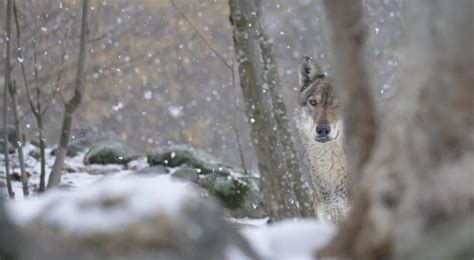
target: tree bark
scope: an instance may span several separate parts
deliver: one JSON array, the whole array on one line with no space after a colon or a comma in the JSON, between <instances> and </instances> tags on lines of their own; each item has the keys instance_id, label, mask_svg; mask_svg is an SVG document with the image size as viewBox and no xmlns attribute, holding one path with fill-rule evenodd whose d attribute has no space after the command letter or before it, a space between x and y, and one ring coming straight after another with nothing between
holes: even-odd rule
<instances>
[{"instance_id":1,"label":"tree bark","mask_svg":"<svg viewBox=\"0 0 474 260\"><path fill-rule=\"evenodd\" d=\"M25 197L29 196L28 178L25 167L23 148L22 137L22 132L18 112L18 107L16 93L17 89L16 88L16 81L11 81L9 88L9 92L11 97L12 103L12 108L14 116L14 122L16 133L16 143L14 144L17 150L19 159L21 178L23 193Z\"/></svg>"},{"instance_id":2,"label":"tree bark","mask_svg":"<svg viewBox=\"0 0 474 260\"><path fill-rule=\"evenodd\" d=\"M253 1L245 0L241 1L229 0L230 20L233 27L233 37L242 91L244 96L246 113L250 123L252 143L256 152L266 210L270 218L275 221L286 218L308 216L313 216L312 204L307 191L307 187L303 182L291 138L288 131L289 127L286 115L286 108L279 97L280 84L276 70L276 65L271 50L271 45L264 33L260 20L261 10L261 1Z\"/></svg>"},{"instance_id":3,"label":"tree bark","mask_svg":"<svg viewBox=\"0 0 474 260\"><path fill-rule=\"evenodd\" d=\"M474 21L474 8L471 0L460 0L455 3L439 0L421 0L409 2L406 18L407 26L405 43L402 47L396 102L382 122L377 140L370 149L371 141L356 147L365 153L365 147L372 151L353 175L360 179L356 192L356 202L349 217L331 243L319 252L317 256L348 257L357 259L404 258L441 259L471 259L473 255L472 246L474 199L472 157L474 159L474 40L472 28ZM327 20L347 19L351 15L348 10L337 12L328 5L338 5L338 11L348 7L348 1L325 1ZM342 22L329 22L330 31L334 34L345 33ZM346 132L353 138L366 141L364 133L356 130ZM358 75L344 69L341 73L357 82ZM346 101L345 108L356 110L361 104ZM335 58L338 68L344 67L340 63L349 62ZM367 115L359 114L358 119L362 123ZM347 157L353 157L358 150L351 150ZM351 87L344 86L341 90L349 92ZM342 38L330 37L334 41ZM341 46L333 42L334 47ZM442 246L443 250L435 250Z\"/></svg>"},{"instance_id":4,"label":"tree bark","mask_svg":"<svg viewBox=\"0 0 474 260\"><path fill-rule=\"evenodd\" d=\"M360 169L369 159L375 142L377 129L376 125L375 104L372 94L369 69L365 61L366 54L365 50L367 37L367 33L362 1L358 0L351 1L335 0L323 0L323 4L327 15L327 21L330 28L329 35L332 47L332 57L335 70L336 91L342 105L344 121L345 147L348 154L348 165L352 183L356 185L358 180L360 180Z\"/></svg>"},{"instance_id":5,"label":"tree bark","mask_svg":"<svg viewBox=\"0 0 474 260\"><path fill-rule=\"evenodd\" d=\"M11 24L13 9L13 5L12 0L7 0L6 21L6 52L5 65L4 74L5 72L4 81L4 86L3 113L3 117L4 149L4 154L5 170L6 178L8 193L10 198L14 198L14 194L11 183L10 169L9 158L8 136L7 119L8 90L11 79L11 63L10 54L11 34Z\"/></svg>"},{"instance_id":6,"label":"tree bark","mask_svg":"<svg viewBox=\"0 0 474 260\"><path fill-rule=\"evenodd\" d=\"M45 147L45 142L43 138L43 121L44 115L56 94L57 94L62 73L62 69L58 72L57 79L56 88L53 92L48 101L47 100L43 109L40 97L40 89L38 86L38 72L37 51L36 46L37 42L36 31L36 22L33 37L33 79L35 84L36 96L36 105L33 99L30 89L25 66L25 61L23 55L21 43L21 33L18 16L17 8L15 3L13 0L13 14L15 18L16 32L17 52L19 60L22 60L20 66L26 91L28 103L37 123L38 140L40 147L40 180L39 191L41 192L45 191L46 162ZM61 57L60 66L63 67L66 48L65 46ZM67 32L64 42L69 37Z\"/></svg>"},{"instance_id":7,"label":"tree bark","mask_svg":"<svg viewBox=\"0 0 474 260\"><path fill-rule=\"evenodd\" d=\"M88 19L89 9L89 0L83 0L82 11L82 23L80 41L79 60L75 83L75 89L73 97L65 104L65 108L60 141L53 168L48 181L48 188L53 188L59 186L66 153L72 126L72 117L74 112L80 104L85 86L85 69L87 54L87 45L89 33Z\"/></svg>"},{"instance_id":8,"label":"tree bark","mask_svg":"<svg viewBox=\"0 0 474 260\"><path fill-rule=\"evenodd\" d=\"M263 78L269 88L272 106L273 114L276 126L276 131L282 155L286 164L287 173L284 177L291 185L297 201L301 210L301 217L310 217L315 216L311 193L309 193L310 189L309 185L303 178L303 174L296 150L291 129L288 118L287 108L281 96L281 85L277 69L277 64L273 54L271 42L263 31L263 28L260 28L262 32L260 44L264 66L264 73Z\"/></svg>"},{"instance_id":9,"label":"tree bark","mask_svg":"<svg viewBox=\"0 0 474 260\"><path fill-rule=\"evenodd\" d=\"M38 136L40 148L40 161L41 165L40 174L40 182L39 191L41 192L45 191L46 183L45 185L46 165L46 158L45 147L45 143L43 135L43 127L42 116L37 118L38 130Z\"/></svg>"}]
</instances>

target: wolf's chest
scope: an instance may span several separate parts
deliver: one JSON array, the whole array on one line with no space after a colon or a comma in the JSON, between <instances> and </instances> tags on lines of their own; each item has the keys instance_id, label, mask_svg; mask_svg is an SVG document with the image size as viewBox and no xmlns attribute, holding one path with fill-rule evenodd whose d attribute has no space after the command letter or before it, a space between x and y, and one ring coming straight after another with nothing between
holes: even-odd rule
<instances>
[{"instance_id":1,"label":"wolf's chest","mask_svg":"<svg viewBox=\"0 0 474 260\"><path fill-rule=\"evenodd\" d=\"M314 143L308 145L306 155L309 162L312 174L316 175L320 178L329 179L338 179L346 177L340 175L346 175L346 159L342 144L336 141L337 142L326 144L322 144Z\"/></svg>"}]
</instances>

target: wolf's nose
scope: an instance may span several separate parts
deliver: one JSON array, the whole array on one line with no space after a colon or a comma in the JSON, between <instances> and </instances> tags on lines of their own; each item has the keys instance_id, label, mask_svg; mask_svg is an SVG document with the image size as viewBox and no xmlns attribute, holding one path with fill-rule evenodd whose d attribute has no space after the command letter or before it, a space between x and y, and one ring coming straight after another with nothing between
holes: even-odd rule
<instances>
[{"instance_id":1,"label":"wolf's nose","mask_svg":"<svg viewBox=\"0 0 474 260\"><path fill-rule=\"evenodd\" d=\"M316 129L317 137L326 137L330 134L331 130L331 129L330 125L326 124L320 124L322 125L318 125Z\"/></svg>"}]
</instances>

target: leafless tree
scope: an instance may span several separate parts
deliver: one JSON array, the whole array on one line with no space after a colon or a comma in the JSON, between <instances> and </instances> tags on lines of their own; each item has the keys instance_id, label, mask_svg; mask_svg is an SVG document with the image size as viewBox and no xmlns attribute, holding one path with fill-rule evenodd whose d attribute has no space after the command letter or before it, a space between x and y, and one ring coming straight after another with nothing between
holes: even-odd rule
<instances>
[{"instance_id":1,"label":"leafless tree","mask_svg":"<svg viewBox=\"0 0 474 260\"><path fill-rule=\"evenodd\" d=\"M16 81L11 81L9 85L9 92L12 102L12 108L14 117L14 121L16 137L16 143L14 144L16 148L18 153L22 185L23 193L25 197L29 195L28 181L28 177L26 172L25 165L24 153L23 152L22 133L18 109L17 92Z\"/></svg>"},{"instance_id":2,"label":"leafless tree","mask_svg":"<svg viewBox=\"0 0 474 260\"><path fill-rule=\"evenodd\" d=\"M64 64L66 45L60 58L60 67L57 73L57 78L55 88L44 102L41 98L42 94L38 82L38 74L39 76L38 68L37 51L36 49L37 39L36 35L37 31L36 17L35 20L35 27L33 35L33 78L35 97L31 94L29 83L32 82L28 79L25 64L26 60L22 53L23 52L23 48L21 44L21 29L20 29L18 13L16 5L14 3L14 13L16 29L17 49L18 59L21 60L20 66L26 90L28 103L33 115L36 119L40 152L40 162L41 166L40 171L40 179L39 192L45 191L46 160L45 147L45 141L43 135L43 128L44 116L48 109L52 101L55 97L59 90L59 86L61 82L62 70ZM66 33L66 36L63 42L64 46L69 34L70 33Z\"/></svg>"},{"instance_id":3,"label":"leafless tree","mask_svg":"<svg viewBox=\"0 0 474 260\"><path fill-rule=\"evenodd\" d=\"M52 171L48 181L48 188L52 188L57 187L60 183L63 167L72 126L72 117L75 110L77 109L81 102L85 87L85 71L87 52L87 46L89 34L88 18L89 10L89 0L83 0L82 11L82 20L79 55L79 59L75 83L75 88L73 96L70 100L65 102L64 116L61 133L59 145Z\"/></svg>"},{"instance_id":4,"label":"leafless tree","mask_svg":"<svg viewBox=\"0 0 474 260\"><path fill-rule=\"evenodd\" d=\"M13 10L13 0L7 0L6 17L6 54L5 63L4 90L3 94L4 98L3 103L3 124L4 152L5 170L7 186L8 191L10 198L13 198L15 194L14 193L11 184L10 168L9 159L9 147L7 119L8 99L8 95L7 95L10 82L11 74L11 62L10 57L11 53L11 22Z\"/></svg>"},{"instance_id":5,"label":"leafless tree","mask_svg":"<svg viewBox=\"0 0 474 260\"><path fill-rule=\"evenodd\" d=\"M356 200L350 215L340 229L339 233L328 246L319 252L319 256L346 257L361 259L393 258L398 259L471 259L474 255L472 244L474 205L473 172L472 159L474 155L474 39L472 32L474 21L474 9L471 0L460 0L455 3L438 0L421 0L408 3L406 18L406 38L401 50L401 64L398 91L394 105L383 120L375 118L367 64L364 59L366 29L361 1L325 0L324 5L328 21L339 92L343 97L349 151L348 158L352 158L351 172L355 185Z\"/></svg>"},{"instance_id":6,"label":"leafless tree","mask_svg":"<svg viewBox=\"0 0 474 260\"><path fill-rule=\"evenodd\" d=\"M264 32L261 23L261 1L235 0L230 0L230 19L233 29L233 37L237 62L239 70L240 82L245 102L245 108L251 130L251 138L257 157L260 174L264 200L267 212L272 220L279 220L291 217L312 216L314 214L308 188L302 176L289 128L285 105L280 98L280 90L281 86L276 68L276 63L273 57L271 44Z\"/></svg>"}]
</instances>

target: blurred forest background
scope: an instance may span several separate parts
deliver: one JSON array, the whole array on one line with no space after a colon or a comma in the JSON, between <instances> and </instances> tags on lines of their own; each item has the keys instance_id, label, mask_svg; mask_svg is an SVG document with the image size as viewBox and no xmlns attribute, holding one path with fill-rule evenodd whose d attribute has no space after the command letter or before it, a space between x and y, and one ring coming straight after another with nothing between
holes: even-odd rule
<instances>
[{"instance_id":1,"label":"blurred forest background","mask_svg":"<svg viewBox=\"0 0 474 260\"><path fill-rule=\"evenodd\" d=\"M147 151L160 144L169 143L187 143L212 153L231 163L240 164L237 141L239 136L247 168L256 168L256 159L250 146L247 120L241 98L241 89L238 84L233 85L231 70L215 54L205 43L204 38L231 66L234 57L228 2L224 0L197 0L193 1L175 0L175 6L168 0L145 0L137 1L115 0L91 1L89 53L86 68L86 89L83 102L74 116L74 127L92 125L107 132L117 133L137 151ZM19 59L13 47L13 77L18 84L21 124L28 137L33 137L37 125L28 105L19 63L25 63L28 80L41 89L41 96L53 95L55 87L67 96L72 94L79 47L81 1L31 0L17 1L17 9L22 37L21 48L23 59ZM265 29L272 40L281 80L284 87L283 97L291 113L296 101L299 61L304 54L315 57L326 73L331 74L329 63L327 34L324 28L325 19L320 1L300 0L263 1ZM367 0L365 5L368 17L370 58L375 65L372 70L375 81L378 105L383 109L392 96L395 71L398 64L394 53L403 29L401 25L403 0ZM55 95L45 117L45 136L48 144L57 144L64 107L60 95ZM0 64L5 63L4 19L0 20ZM35 51L37 58L37 76L33 75ZM0 10L5 10L6 1L1 1ZM0 66L0 75L4 74L4 67ZM62 76L58 79L59 70Z\"/></svg>"}]
</instances>

